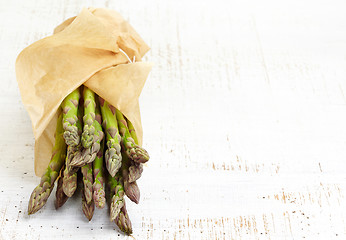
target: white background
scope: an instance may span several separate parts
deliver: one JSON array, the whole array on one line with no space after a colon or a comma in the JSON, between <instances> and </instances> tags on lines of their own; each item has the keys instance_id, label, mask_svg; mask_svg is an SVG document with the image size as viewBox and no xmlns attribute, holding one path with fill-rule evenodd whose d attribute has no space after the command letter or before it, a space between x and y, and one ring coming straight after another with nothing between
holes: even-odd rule
<instances>
[{"instance_id":1,"label":"white background","mask_svg":"<svg viewBox=\"0 0 346 240\"><path fill-rule=\"evenodd\" d=\"M16 57L23 48L36 41L51 34L55 26L67 18L76 15L84 7L107 7L118 11L131 23L152 49L143 60L156 63L140 97L144 136L144 146L150 153L151 159L138 183L142 192L139 206L128 202L128 211L132 221L135 239L346 239L346 210L345 212L346 173L346 1L295 0L291 1L225 1L217 0L181 1L139 0L135 1L65 0L44 0L16 1L0 0L0 110L0 239L109 239L133 239L118 232L114 224L108 221L107 210L97 210L92 221L88 223L81 211L80 194L71 199L57 212L54 208L54 191L45 207L33 216L27 216L27 202L32 190L40 182L33 169L34 143L30 120L22 104L15 76L14 64Z\"/></svg>"}]
</instances>

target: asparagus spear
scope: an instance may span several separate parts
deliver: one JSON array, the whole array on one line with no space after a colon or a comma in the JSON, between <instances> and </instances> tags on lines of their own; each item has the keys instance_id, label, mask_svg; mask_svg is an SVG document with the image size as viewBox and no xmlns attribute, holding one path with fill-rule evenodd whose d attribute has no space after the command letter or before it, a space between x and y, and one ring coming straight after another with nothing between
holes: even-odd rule
<instances>
[{"instance_id":1,"label":"asparagus spear","mask_svg":"<svg viewBox=\"0 0 346 240\"><path fill-rule=\"evenodd\" d=\"M126 195L129 199L137 204L139 203L140 195L140 191L136 181L132 182L129 182L129 167L130 163L128 158L126 154L124 152L122 155L123 159L123 163L121 168L122 170L122 175L124 183L124 190Z\"/></svg>"},{"instance_id":2,"label":"asparagus spear","mask_svg":"<svg viewBox=\"0 0 346 240\"><path fill-rule=\"evenodd\" d=\"M111 193L110 213L110 221L114 221L115 220L124 204L124 190L121 178L119 172L118 172L115 177L110 176L112 175L107 174L107 183Z\"/></svg>"},{"instance_id":3,"label":"asparagus spear","mask_svg":"<svg viewBox=\"0 0 346 240\"><path fill-rule=\"evenodd\" d=\"M55 207L57 209L64 205L64 203L68 200L68 196L63 192L63 176L64 168L62 168L60 172L60 175L58 179L57 186L56 194Z\"/></svg>"},{"instance_id":4,"label":"asparagus spear","mask_svg":"<svg viewBox=\"0 0 346 240\"><path fill-rule=\"evenodd\" d=\"M80 140L80 136L78 133L77 123L78 121L77 114L80 96L80 92L79 88L77 88L66 97L62 103L63 115L63 122L64 134L63 134L65 141L68 146L76 146L79 144Z\"/></svg>"},{"instance_id":5,"label":"asparagus spear","mask_svg":"<svg viewBox=\"0 0 346 240\"><path fill-rule=\"evenodd\" d=\"M117 109L116 110L116 118L118 122L119 130L120 134L122 138L122 144L126 153L129 158L138 163L143 163L148 161L149 160L149 156L146 150L135 143L135 141L132 137L130 133L128 128L127 123L122 113Z\"/></svg>"},{"instance_id":6,"label":"asparagus spear","mask_svg":"<svg viewBox=\"0 0 346 240\"><path fill-rule=\"evenodd\" d=\"M94 124L95 118L95 107L96 109L95 95L93 91L88 88L84 86L83 92L84 102L84 115L83 119L84 125L83 132L81 140L84 148L90 148L94 140L95 128Z\"/></svg>"},{"instance_id":7,"label":"asparagus spear","mask_svg":"<svg viewBox=\"0 0 346 240\"><path fill-rule=\"evenodd\" d=\"M63 176L63 184L62 189L63 187L63 191L68 197L72 197L75 192L77 188L77 172L71 172L67 169L69 168L65 168Z\"/></svg>"},{"instance_id":8,"label":"asparagus spear","mask_svg":"<svg viewBox=\"0 0 346 240\"><path fill-rule=\"evenodd\" d=\"M71 163L75 158L79 158L81 156L82 148L81 144L80 143L76 146L68 146L67 151L66 161L65 163L66 167L64 171L63 178L63 191L68 197L72 197L72 196L75 192L77 188L77 172L79 168L72 165ZM76 122L77 132L80 135L82 131L82 124L83 108L79 106L77 113L77 117L78 121Z\"/></svg>"},{"instance_id":9,"label":"asparagus spear","mask_svg":"<svg viewBox=\"0 0 346 240\"><path fill-rule=\"evenodd\" d=\"M125 203L125 199L123 199L121 205L122 203L122 206L118 205L117 207L119 207L118 213L114 220L113 221L116 223L120 230L129 235L132 233L132 225L127 213ZM116 197L115 196L115 189L111 187L113 187L117 185L116 183L116 179L115 179L108 174L107 175L107 182L105 190L105 194L107 202L110 208L111 222L113 218L112 214L114 214L114 210L113 213L111 211L116 209L112 208L113 201ZM113 180L109 178L113 178L115 180ZM119 174L118 172L117 177Z\"/></svg>"},{"instance_id":10,"label":"asparagus spear","mask_svg":"<svg viewBox=\"0 0 346 240\"><path fill-rule=\"evenodd\" d=\"M102 123L106 133L107 143L108 148L105 153L105 159L107 170L113 178L121 166L121 159L122 161L121 152L121 145L120 147L121 138L118 132L118 126L115 112L115 108L100 97L99 98L100 105L103 122Z\"/></svg>"},{"instance_id":11,"label":"asparagus spear","mask_svg":"<svg viewBox=\"0 0 346 240\"><path fill-rule=\"evenodd\" d=\"M82 148L81 144L77 145L78 149L72 159L69 163L69 166L76 168L84 166L86 164L90 163L95 160L96 155L100 148L100 141L102 140L103 136L102 127L100 124L100 114L98 108L96 108L97 116L98 121L94 121L93 124L95 128L97 128L96 132L95 130L94 143L88 148ZM82 117L79 117L80 121L78 121L77 125L79 132L82 132ZM82 116L82 108L79 108L78 116Z\"/></svg>"},{"instance_id":12,"label":"asparagus spear","mask_svg":"<svg viewBox=\"0 0 346 240\"><path fill-rule=\"evenodd\" d=\"M82 156L85 149L82 147L82 143L81 142L76 146L70 147L69 145L68 150L68 157L66 160L66 165L68 169L70 175L74 174L79 168L79 167L85 165L83 164L76 164L76 162L79 163L83 160ZM83 112L84 108L82 107L83 105L83 100L81 97L77 113L77 117L78 121L76 123L77 130L79 137L80 137L83 131ZM76 179L76 176L73 177ZM77 183L74 184L77 185Z\"/></svg>"},{"instance_id":13,"label":"asparagus spear","mask_svg":"<svg viewBox=\"0 0 346 240\"><path fill-rule=\"evenodd\" d=\"M84 190L84 194L86 201L87 204L90 204L92 200L93 196L93 173L92 164L90 163L85 165L81 168L81 171L83 175Z\"/></svg>"},{"instance_id":14,"label":"asparagus spear","mask_svg":"<svg viewBox=\"0 0 346 240\"><path fill-rule=\"evenodd\" d=\"M135 162L131 160L130 163L128 178L128 179L129 182L133 182L139 179L140 178L143 171L143 164L141 163L135 163ZM137 143L138 145L138 140L134 127L131 122L127 119L126 120L126 124L127 122L128 129L136 145Z\"/></svg>"},{"instance_id":15,"label":"asparagus spear","mask_svg":"<svg viewBox=\"0 0 346 240\"><path fill-rule=\"evenodd\" d=\"M86 218L87 218L90 222L92 218L94 213L94 204L93 200L89 203L87 203L86 198L84 192L82 194L82 210Z\"/></svg>"},{"instance_id":16,"label":"asparagus spear","mask_svg":"<svg viewBox=\"0 0 346 240\"><path fill-rule=\"evenodd\" d=\"M96 101L95 118L94 125L95 129L95 133L93 145L91 147L91 154L98 153L100 149L101 145L101 141L103 140L104 136L104 134L102 128L102 118L100 110L100 105L98 101Z\"/></svg>"},{"instance_id":17,"label":"asparagus spear","mask_svg":"<svg viewBox=\"0 0 346 240\"><path fill-rule=\"evenodd\" d=\"M121 231L122 231L128 235L132 234L132 225L130 220L126 209L126 205L124 201L124 206L122 207L120 212L115 220L115 222Z\"/></svg>"},{"instance_id":18,"label":"asparagus spear","mask_svg":"<svg viewBox=\"0 0 346 240\"><path fill-rule=\"evenodd\" d=\"M28 214L32 214L36 212L44 206L54 186L54 184L64 163L65 156L66 152L66 146L64 141L63 134L62 114L60 114L58 118L56 131L55 134L55 144L53 148L52 156L46 172L42 175L40 183L33 191L30 197L28 208Z\"/></svg>"},{"instance_id":19,"label":"asparagus spear","mask_svg":"<svg viewBox=\"0 0 346 240\"><path fill-rule=\"evenodd\" d=\"M99 107L98 101L96 101L95 116L95 120L93 123L95 131L93 139L94 139L92 145L88 148L83 149L83 152L79 155L75 157L71 163L71 165L78 167L79 166L80 167L84 165L92 162L95 160L96 156L100 149L101 142L104 136L101 123L101 115Z\"/></svg>"},{"instance_id":20,"label":"asparagus spear","mask_svg":"<svg viewBox=\"0 0 346 240\"><path fill-rule=\"evenodd\" d=\"M86 187L82 185L84 184L80 184L83 186L82 189L82 210L86 218L87 218L90 222L92 218L94 213L94 202L91 198L91 201L88 203L86 199L85 192L84 188Z\"/></svg>"},{"instance_id":21,"label":"asparagus spear","mask_svg":"<svg viewBox=\"0 0 346 240\"><path fill-rule=\"evenodd\" d=\"M105 207L105 200L104 181L103 160L103 155L104 143L102 140L101 144L101 148L96 157L93 163L94 184L93 185L93 197L96 207L101 208Z\"/></svg>"},{"instance_id":22,"label":"asparagus spear","mask_svg":"<svg viewBox=\"0 0 346 240\"><path fill-rule=\"evenodd\" d=\"M126 120L126 124L127 122L128 129L131 135L131 136L136 144L138 144L138 140L136 132L134 127L132 123L127 118Z\"/></svg>"},{"instance_id":23,"label":"asparagus spear","mask_svg":"<svg viewBox=\"0 0 346 240\"><path fill-rule=\"evenodd\" d=\"M82 148L80 144L78 146L74 147L68 146L67 149L66 163L65 161L66 166L65 170L71 175L77 172L79 168L80 167L76 167L72 165L71 166L71 161L72 163L73 159L78 158L81 156L82 152Z\"/></svg>"}]
</instances>

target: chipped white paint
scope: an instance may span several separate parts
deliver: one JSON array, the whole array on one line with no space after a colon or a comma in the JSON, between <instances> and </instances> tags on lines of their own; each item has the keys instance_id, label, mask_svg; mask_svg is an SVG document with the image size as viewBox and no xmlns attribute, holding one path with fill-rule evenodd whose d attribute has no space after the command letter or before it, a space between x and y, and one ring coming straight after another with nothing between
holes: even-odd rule
<instances>
[{"instance_id":1,"label":"chipped white paint","mask_svg":"<svg viewBox=\"0 0 346 240\"><path fill-rule=\"evenodd\" d=\"M83 6L107 7L118 10L137 30L152 48L145 59L156 63L140 99L144 131L144 145L152 155L139 184L142 193L140 205L129 203L128 210L133 223L135 239L346 239L345 209L346 175L346 28L345 1L262 1L165 1L153 0L141 1L61 0L0 1L1 78L0 159L0 239L49 239L108 239L128 239L116 231L114 225L108 221L106 209L97 212L89 224L82 215L79 196L68 201L62 209L56 212L53 206L54 194L43 210L32 216L27 216L27 202L31 192L39 181L33 170L33 138L30 121L21 102L15 79L14 62L21 49L33 42L52 33L53 28L63 20L78 13Z\"/></svg>"}]
</instances>

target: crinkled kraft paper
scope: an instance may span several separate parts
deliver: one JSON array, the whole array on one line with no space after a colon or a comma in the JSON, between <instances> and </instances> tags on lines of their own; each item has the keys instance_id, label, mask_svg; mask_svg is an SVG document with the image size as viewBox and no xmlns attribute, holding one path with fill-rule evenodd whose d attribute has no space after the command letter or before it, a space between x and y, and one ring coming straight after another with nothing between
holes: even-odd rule
<instances>
[{"instance_id":1,"label":"crinkled kraft paper","mask_svg":"<svg viewBox=\"0 0 346 240\"><path fill-rule=\"evenodd\" d=\"M139 138L139 145L142 141L142 129L138 99L153 64L141 62L141 58L150 49L131 26L114 10L89 8L83 10L75 17L68 19L56 28L53 35L40 40L25 48L19 55L16 61L16 75L22 99L31 119L35 140L35 172L37 176L41 176L48 165L51 157L58 112L62 110L59 107L64 98L75 89L84 84L118 109L133 123ZM136 58L136 62L132 63L128 60Z\"/></svg>"}]
</instances>

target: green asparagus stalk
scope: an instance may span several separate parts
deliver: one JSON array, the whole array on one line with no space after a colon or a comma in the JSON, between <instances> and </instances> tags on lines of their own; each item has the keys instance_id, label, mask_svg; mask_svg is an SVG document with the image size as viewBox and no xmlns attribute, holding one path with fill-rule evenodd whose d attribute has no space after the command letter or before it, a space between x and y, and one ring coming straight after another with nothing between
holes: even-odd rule
<instances>
[{"instance_id":1,"label":"green asparagus stalk","mask_svg":"<svg viewBox=\"0 0 346 240\"><path fill-rule=\"evenodd\" d=\"M104 136L101 123L102 122L101 117L98 101L96 101L95 116L95 120L93 124L95 129L94 137L93 138L94 140L92 144L89 148L85 148L82 153L74 158L71 164L72 165L78 167L80 167L84 165L92 162L95 160L96 156L100 149L101 142Z\"/></svg>"},{"instance_id":2,"label":"green asparagus stalk","mask_svg":"<svg viewBox=\"0 0 346 240\"><path fill-rule=\"evenodd\" d=\"M130 162L126 154L124 153L122 153L123 163L121 168L122 170L122 175L124 183L124 190L126 195L129 199L137 204L139 203L140 195L140 191L136 181L132 182L129 182L129 170Z\"/></svg>"},{"instance_id":3,"label":"green asparagus stalk","mask_svg":"<svg viewBox=\"0 0 346 240\"><path fill-rule=\"evenodd\" d=\"M96 109L95 95L93 91L88 88L84 86L83 92L84 102L84 115L83 119L84 125L83 132L81 140L84 148L90 148L94 140L95 130L94 122L95 120L95 107Z\"/></svg>"},{"instance_id":4,"label":"green asparagus stalk","mask_svg":"<svg viewBox=\"0 0 346 240\"><path fill-rule=\"evenodd\" d=\"M93 193L93 183L94 181L93 176L93 172L92 163L86 163L81 169L83 176L84 190L84 194L87 206L88 205L90 205L92 201ZM94 97L94 101L88 104L89 108L84 104L85 108L84 109L85 111L89 111L91 109L89 105L94 105L93 110L94 112L88 112L92 115L95 114L95 99ZM89 97L89 101L90 99L90 95L95 94L90 90L88 91L84 91L84 97ZM91 125L94 125L94 121L92 121ZM85 120L86 116L84 113L84 118ZM95 119L95 115L93 117L93 119ZM95 133L95 128L94 131ZM84 161L83 159L82 162Z\"/></svg>"},{"instance_id":5,"label":"green asparagus stalk","mask_svg":"<svg viewBox=\"0 0 346 240\"><path fill-rule=\"evenodd\" d=\"M124 190L121 177L120 176L119 171L114 178L109 174L107 174L107 183L112 195L111 199L110 208L110 221L114 221L115 220L124 204Z\"/></svg>"},{"instance_id":6,"label":"green asparagus stalk","mask_svg":"<svg viewBox=\"0 0 346 240\"><path fill-rule=\"evenodd\" d=\"M94 203L92 199L91 200L89 203L87 202L85 194L85 192L83 189L82 194L82 210L86 218L87 218L90 222L92 218L94 213Z\"/></svg>"},{"instance_id":7,"label":"green asparagus stalk","mask_svg":"<svg viewBox=\"0 0 346 240\"><path fill-rule=\"evenodd\" d=\"M101 145L101 141L103 140L104 136L103 130L102 127L102 118L101 114L99 101L96 101L95 117L94 126L95 128L94 141L90 149L90 153L91 155L99 152Z\"/></svg>"},{"instance_id":8,"label":"green asparagus stalk","mask_svg":"<svg viewBox=\"0 0 346 240\"><path fill-rule=\"evenodd\" d=\"M94 162L93 163L94 184L93 185L93 197L96 207L101 208L105 207L105 200L104 181L103 160L103 158L104 142L102 140L101 144L101 148L99 152L98 152Z\"/></svg>"},{"instance_id":9,"label":"green asparagus stalk","mask_svg":"<svg viewBox=\"0 0 346 240\"><path fill-rule=\"evenodd\" d=\"M57 181L57 188L56 193L55 208L57 209L64 205L67 200L68 200L68 196L63 192L63 176L64 168L62 168L60 172L60 175Z\"/></svg>"},{"instance_id":10,"label":"green asparagus stalk","mask_svg":"<svg viewBox=\"0 0 346 240\"><path fill-rule=\"evenodd\" d=\"M81 171L83 175L84 190L84 194L86 201L87 204L89 204L92 202L93 194L93 174L92 163L91 163L84 165L81 169Z\"/></svg>"},{"instance_id":11,"label":"green asparagus stalk","mask_svg":"<svg viewBox=\"0 0 346 240\"><path fill-rule=\"evenodd\" d=\"M121 138L118 131L118 126L115 112L115 108L100 97L99 98L100 105L103 122L102 123L106 133L107 143L108 148L105 153L105 160L107 169L111 176L114 177L116 173L117 173L121 166L121 159L122 161L121 152L121 145L120 147Z\"/></svg>"},{"instance_id":12,"label":"green asparagus stalk","mask_svg":"<svg viewBox=\"0 0 346 240\"><path fill-rule=\"evenodd\" d=\"M141 177L143 170L143 164L141 163L135 163L134 161L130 161L129 173L128 180L129 182L133 182L137 180ZM138 140L136 132L133 125L132 124L128 119L126 119L127 125L132 138L134 139L135 144L138 144Z\"/></svg>"},{"instance_id":13,"label":"green asparagus stalk","mask_svg":"<svg viewBox=\"0 0 346 240\"><path fill-rule=\"evenodd\" d=\"M126 205L124 201L124 206L122 207L120 212L115 220L115 222L121 231L122 231L128 235L132 234L132 224L130 220L126 209Z\"/></svg>"},{"instance_id":14,"label":"green asparagus stalk","mask_svg":"<svg viewBox=\"0 0 346 240\"><path fill-rule=\"evenodd\" d=\"M57 125L55 135L55 144L53 148L52 155L49 165L44 174L42 175L40 183L33 191L30 197L28 208L28 214L33 214L43 207L47 201L48 197L49 197L54 186L54 184L64 163L66 152L66 146L64 141L63 134L62 114L60 114L57 121Z\"/></svg>"},{"instance_id":15,"label":"green asparagus stalk","mask_svg":"<svg viewBox=\"0 0 346 240\"><path fill-rule=\"evenodd\" d=\"M75 90L66 97L62 103L63 115L63 122L64 134L63 134L65 141L68 146L76 146L79 144L80 140L80 136L78 133L77 123L78 121L77 115L80 96L80 91L78 87L76 90Z\"/></svg>"},{"instance_id":16,"label":"green asparagus stalk","mask_svg":"<svg viewBox=\"0 0 346 240\"><path fill-rule=\"evenodd\" d=\"M71 161L72 163L73 159L78 158L81 156L82 152L82 147L79 143L79 145L75 147L68 146L67 149L67 155L65 165L66 163L66 169L65 169L71 176L74 172L75 173L78 171L79 167L74 167L76 166L71 165Z\"/></svg>"},{"instance_id":17,"label":"green asparagus stalk","mask_svg":"<svg viewBox=\"0 0 346 240\"><path fill-rule=\"evenodd\" d=\"M129 158L138 163L144 163L148 161L149 160L149 156L147 151L143 148L136 144L129 131L126 120L121 112L117 109L116 110L116 118L118 122L119 130L120 134L122 138L122 144L126 153Z\"/></svg>"},{"instance_id":18,"label":"green asparagus stalk","mask_svg":"<svg viewBox=\"0 0 346 240\"><path fill-rule=\"evenodd\" d=\"M63 184L62 189L63 187L63 191L68 197L72 197L75 192L77 188L77 172L71 172L67 169L69 168L65 168L63 176Z\"/></svg>"},{"instance_id":19,"label":"green asparagus stalk","mask_svg":"<svg viewBox=\"0 0 346 240\"><path fill-rule=\"evenodd\" d=\"M132 123L127 118L126 120L126 124L127 122L128 129L131 135L131 136L136 144L138 144L138 140L136 132L134 127Z\"/></svg>"},{"instance_id":20,"label":"green asparagus stalk","mask_svg":"<svg viewBox=\"0 0 346 240\"><path fill-rule=\"evenodd\" d=\"M72 197L72 196L75 192L77 188L77 172L79 168L72 165L71 162L75 159L80 157L82 153L82 147L80 143L76 146L68 146L67 151L66 161L65 163L66 167L64 171L63 178L63 191L68 197ZM77 113L77 117L78 121L76 123L77 131L79 135L79 137L82 131L82 124L83 108L79 106Z\"/></svg>"},{"instance_id":21,"label":"green asparagus stalk","mask_svg":"<svg viewBox=\"0 0 346 240\"><path fill-rule=\"evenodd\" d=\"M116 223L120 230L129 235L132 234L132 225L126 210L125 202L125 198L121 201L121 205L117 205L117 209L118 213L114 221ZM115 208L111 206L114 202L113 200L117 198L115 193L116 193L115 189L117 185L117 181L114 177L113 179L108 173L107 176L107 182L105 190L105 194L107 202L110 208L110 212L111 218L112 220ZM119 189L120 191L117 193L121 193L121 190ZM118 172L117 177L120 175ZM118 210L119 207L120 210Z\"/></svg>"}]
</instances>

